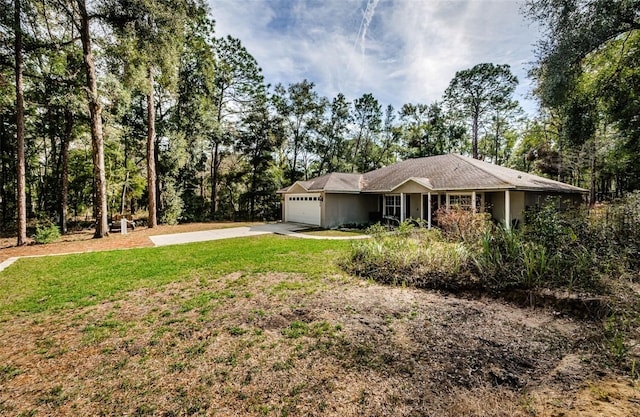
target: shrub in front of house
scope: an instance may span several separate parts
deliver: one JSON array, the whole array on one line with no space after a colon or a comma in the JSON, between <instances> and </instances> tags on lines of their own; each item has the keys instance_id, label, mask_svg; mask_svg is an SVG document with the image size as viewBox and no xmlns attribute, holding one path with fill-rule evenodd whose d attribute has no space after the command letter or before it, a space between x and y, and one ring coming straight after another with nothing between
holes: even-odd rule
<instances>
[{"instance_id":1,"label":"shrub in front of house","mask_svg":"<svg viewBox=\"0 0 640 417\"><path fill-rule=\"evenodd\" d=\"M606 281L624 274L638 277L640 245L640 194L634 194L598 213L583 211L560 212L551 206L527 213L527 221L519 230L508 230L495 225L483 214L457 209L438 213L439 230L427 230L413 227L408 221L390 233L381 224L368 229L371 239L355 243L348 259L342 262L344 269L354 274L383 283L449 290L482 289L488 291L501 291L509 289L561 289L598 294L606 293L609 285Z\"/></svg>"},{"instance_id":2,"label":"shrub in front of house","mask_svg":"<svg viewBox=\"0 0 640 417\"><path fill-rule=\"evenodd\" d=\"M374 225L366 231L372 238L354 243L350 256L341 263L342 267L352 274L386 284L418 287L419 288L447 288L451 290L466 288L474 286L474 280L468 274L472 260L471 254L466 245L460 242L450 242L444 238L441 231L436 229L430 230L415 227L407 220L394 231L390 232L382 225Z\"/></svg>"}]
</instances>

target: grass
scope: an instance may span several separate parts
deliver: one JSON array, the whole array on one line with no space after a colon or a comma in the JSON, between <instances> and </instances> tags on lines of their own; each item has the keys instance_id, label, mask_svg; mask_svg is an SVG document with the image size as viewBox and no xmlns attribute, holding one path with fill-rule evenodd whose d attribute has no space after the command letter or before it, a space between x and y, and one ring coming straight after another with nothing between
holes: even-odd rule
<instances>
[{"instance_id":1,"label":"grass","mask_svg":"<svg viewBox=\"0 0 640 417\"><path fill-rule=\"evenodd\" d=\"M152 248L143 248L119 251L99 252L62 256L21 259L0 274L0 317L9 313L46 311L50 309L69 308L92 305L104 300L118 298L121 293L145 287L155 287L200 276L210 278L240 271L251 274L278 271L286 273L303 273L311 277L331 272L335 267L326 262L326 258L348 250L350 243L343 241L313 240L296 239L277 236L263 236Z\"/></svg>"},{"instance_id":2,"label":"grass","mask_svg":"<svg viewBox=\"0 0 640 417\"><path fill-rule=\"evenodd\" d=\"M307 235L321 236L332 237L349 237L360 236L365 234L365 232L360 230L337 230L315 229L312 229L300 232Z\"/></svg>"},{"instance_id":3,"label":"grass","mask_svg":"<svg viewBox=\"0 0 640 417\"><path fill-rule=\"evenodd\" d=\"M446 296L433 292L377 285L341 274L334 262L348 252L352 241L305 240L274 236L265 236L165 247L53 257L22 259L0 275L0 415L136 415L351 416L355 415L534 416L542 403L570 404L571 388L602 376L592 356L573 373L572 368L553 376L563 358L587 356L595 325L565 319L543 310L522 310L503 303ZM611 408L629 416L638 404L610 395ZM548 386L557 393L549 398L538 392Z\"/></svg>"}]
</instances>

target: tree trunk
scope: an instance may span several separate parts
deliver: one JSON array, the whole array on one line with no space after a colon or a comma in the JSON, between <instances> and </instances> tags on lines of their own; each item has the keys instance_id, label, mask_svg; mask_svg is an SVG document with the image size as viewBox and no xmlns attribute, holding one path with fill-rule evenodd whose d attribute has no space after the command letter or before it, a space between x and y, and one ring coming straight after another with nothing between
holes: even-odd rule
<instances>
[{"instance_id":1,"label":"tree trunk","mask_svg":"<svg viewBox=\"0 0 640 417\"><path fill-rule=\"evenodd\" d=\"M26 196L25 153L24 130L24 106L23 89L22 66L22 41L21 18L21 4L20 0L15 0L14 22L15 26L15 55L16 97L16 127L17 149L17 245L20 246L26 244Z\"/></svg>"},{"instance_id":2,"label":"tree trunk","mask_svg":"<svg viewBox=\"0 0 640 417\"><path fill-rule=\"evenodd\" d=\"M125 180L123 184L121 199L121 205L120 214L123 215L125 214L126 200L126 192L128 184L129 178L129 172L127 169L126 173Z\"/></svg>"},{"instance_id":3,"label":"tree trunk","mask_svg":"<svg viewBox=\"0 0 640 417\"><path fill-rule=\"evenodd\" d=\"M212 150L212 159L211 176L212 180L211 191L211 217L214 218L217 211L217 188L218 176L219 154L219 143L220 142L216 141Z\"/></svg>"},{"instance_id":4,"label":"tree trunk","mask_svg":"<svg viewBox=\"0 0 640 417\"><path fill-rule=\"evenodd\" d=\"M6 132L5 128L4 117L0 114L0 204L1 218L0 231L6 232L10 217L13 221L14 213L8 214L8 202L13 196L9 197L9 193L7 191L9 187L7 186L10 182L8 178L9 164L5 155L10 154L10 150L6 138Z\"/></svg>"},{"instance_id":5,"label":"tree trunk","mask_svg":"<svg viewBox=\"0 0 640 417\"><path fill-rule=\"evenodd\" d=\"M61 146L61 178L60 176L61 186L60 213L60 229L62 234L66 234L68 230L67 226L68 208L69 178L69 150L74 120L72 112L67 108L65 111L65 132Z\"/></svg>"},{"instance_id":6,"label":"tree trunk","mask_svg":"<svg viewBox=\"0 0 640 417\"><path fill-rule=\"evenodd\" d=\"M563 167L564 166L563 159L563 150L562 129L562 125L559 125L557 130L558 152L558 170L557 181L562 182L564 182Z\"/></svg>"},{"instance_id":7,"label":"tree trunk","mask_svg":"<svg viewBox=\"0 0 640 417\"><path fill-rule=\"evenodd\" d=\"M500 165L499 158L500 133L500 126L499 115L497 112L496 117L496 126L495 135L494 164L499 165Z\"/></svg>"},{"instance_id":8,"label":"tree trunk","mask_svg":"<svg viewBox=\"0 0 640 417\"><path fill-rule=\"evenodd\" d=\"M597 148L595 134L593 138L593 143L591 159L590 163L591 173L590 181L589 198L589 202L591 207L595 206L596 200L596 164L597 160L596 155Z\"/></svg>"},{"instance_id":9,"label":"tree trunk","mask_svg":"<svg viewBox=\"0 0 640 417\"><path fill-rule=\"evenodd\" d=\"M254 164L252 171L250 190L250 219L252 222L255 221L255 212L256 188L257 176L257 166ZM254 155L254 161L258 160L257 159L257 151Z\"/></svg>"},{"instance_id":10,"label":"tree trunk","mask_svg":"<svg viewBox=\"0 0 640 417\"><path fill-rule=\"evenodd\" d=\"M83 56L87 81L87 93L91 124L92 150L94 169L94 188L95 192L94 207L96 222L94 238L100 238L108 236L107 200L103 134L101 114L102 110L102 105L99 100L98 94L95 61L92 52L91 38L89 24L89 17L86 8L85 0L77 0L77 4L80 12L80 32L83 49Z\"/></svg>"},{"instance_id":11,"label":"tree trunk","mask_svg":"<svg viewBox=\"0 0 640 417\"><path fill-rule=\"evenodd\" d=\"M148 70L149 89L147 95L147 110L148 126L147 149L147 171L148 193L148 208L149 212L148 223L148 227L152 228L157 226L156 182L155 151L155 118L154 95L154 81L153 68L150 66Z\"/></svg>"},{"instance_id":12,"label":"tree trunk","mask_svg":"<svg viewBox=\"0 0 640 417\"><path fill-rule=\"evenodd\" d=\"M473 159L479 159L478 148L478 136L479 124L478 115L474 115L472 125L472 155Z\"/></svg>"}]
</instances>

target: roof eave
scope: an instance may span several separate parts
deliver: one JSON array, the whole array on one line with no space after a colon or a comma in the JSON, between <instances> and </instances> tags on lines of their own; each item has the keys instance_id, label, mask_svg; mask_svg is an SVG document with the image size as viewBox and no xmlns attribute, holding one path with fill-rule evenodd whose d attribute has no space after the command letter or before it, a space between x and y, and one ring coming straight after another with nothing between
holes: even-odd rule
<instances>
[{"instance_id":1,"label":"roof eave","mask_svg":"<svg viewBox=\"0 0 640 417\"><path fill-rule=\"evenodd\" d=\"M333 190L328 189L322 191L326 193L337 194L359 194L362 192L359 190Z\"/></svg>"},{"instance_id":2,"label":"roof eave","mask_svg":"<svg viewBox=\"0 0 640 417\"><path fill-rule=\"evenodd\" d=\"M516 190L521 191L536 192L540 192L568 194L588 194L590 190L583 189L576 187L578 189L559 189L550 187L548 188L543 187L539 188L535 187L516 187Z\"/></svg>"}]
</instances>

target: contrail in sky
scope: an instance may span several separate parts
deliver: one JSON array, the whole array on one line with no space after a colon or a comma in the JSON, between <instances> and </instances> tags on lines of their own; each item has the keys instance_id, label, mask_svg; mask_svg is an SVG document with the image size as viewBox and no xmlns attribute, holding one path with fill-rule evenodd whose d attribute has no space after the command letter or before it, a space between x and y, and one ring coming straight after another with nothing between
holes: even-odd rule
<instances>
[{"instance_id":1,"label":"contrail in sky","mask_svg":"<svg viewBox=\"0 0 640 417\"><path fill-rule=\"evenodd\" d=\"M358 32L353 45L355 51L360 43L360 49L363 61L364 61L366 49L366 35L370 24L373 18L377 4L378 4L379 0L368 0ZM346 67L346 73L350 73L353 62L353 56L349 54L349 58ZM360 73L363 71L360 69Z\"/></svg>"},{"instance_id":2,"label":"contrail in sky","mask_svg":"<svg viewBox=\"0 0 640 417\"><path fill-rule=\"evenodd\" d=\"M363 19L361 23L356 43L359 39L362 56L365 52L366 35L370 24L375 12L375 9L379 1L380 0L369 0L363 16Z\"/></svg>"}]
</instances>

